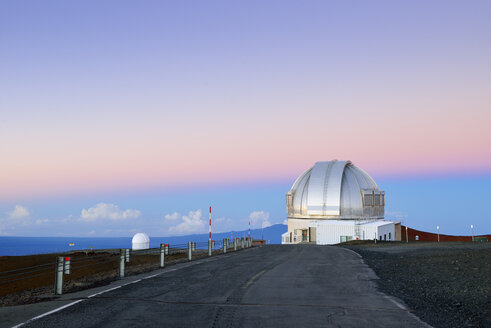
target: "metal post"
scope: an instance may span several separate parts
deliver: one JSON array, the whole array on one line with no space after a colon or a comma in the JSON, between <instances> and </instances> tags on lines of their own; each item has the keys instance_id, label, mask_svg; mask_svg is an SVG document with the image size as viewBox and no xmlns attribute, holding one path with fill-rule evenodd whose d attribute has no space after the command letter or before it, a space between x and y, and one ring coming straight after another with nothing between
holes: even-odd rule
<instances>
[{"instance_id":1,"label":"metal post","mask_svg":"<svg viewBox=\"0 0 491 328\"><path fill-rule=\"evenodd\" d=\"M405 229L406 227L406 243L408 243L408 228L406 225Z\"/></svg>"},{"instance_id":2,"label":"metal post","mask_svg":"<svg viewBox=\"0 0 491 328\"><path fill-rule=\"evenodd\" d=\"M191 261L192 259L192 247L191 242L188 242L188 250L187 248L188 260Z\"/></svg>"},{"instance_id":3,"label":"metal post","mask_svg":"<svg viewBox=\"0 0 491 328\"><path fill-rule=\"evenodd\" d=\"M241 249L244 249L244 237L241 237Z\"/></svg>"},{"instance_id":4,"label":"metal post","mask_svg":"<svg viewBox=\"0 0 491 328\"><path fill-rule=\"evenodd\" d=\"M473 225L469 226L471 227L472 235L472 241L474 241L474 232Z\"/></svg>"},{"instance_id":5,"label":"metal post","mask_svg":"<svg viewBox=\"0 0 491 328\"><path fill-rule=\"evenodd\" d=\"M64 260L64 274L71 274L71 258L69 257L65 257Z\"/></svg>"},{"instance_id":6,"label":"metal post","mask_svg":"<svg viewBox=\"0 0 491 328\"><path fill-rule=\"evenodd\" d=\"M56 273L55 280L55 295L62 295L63 291L63 286L64 280L63 282L64 274L64 257L57 257Z\"/></svg>"},{"instance_id":7,"label":"metal post","mask_svg":"<svg viewBox=\"0 0 491 328\"><path fill-rule=\"evenodd\" d=\"M165 264L165 246L164 244L160 244L160 268L163 268Z\"/></svg>"},{"instance_id":8,"label":"metal post","mask_svg":"<svg viewBox=\"0 0 491 328\"><path fill-rule=\"evenodd\" d=\"M130 262L130 249L125 249L125 262L128 263Z\"/></svg>"},{"instance_id":9,"label":"metal post","mask_svg":"<svg viewBox=\"0 0 491 328\"><path fill-rule=\"evenodd\" d=\"M120 249L120 257L119 272L119 276L120 278L124 278L125 274L125 266L126 250L124 249Z\"/></svg>"},{"instance_id":10,"label":"metal post","mask_svg":"<svg viewBox=\"0 0 491 328\"><path fill-rule=\"evenodd\" d=\"M212 256L212 241L210 240L208 240L208 256Z\"/></svg>"},{"instance_id":11,"label":"metal post","mask_svg":"<svg viewBox=\"0 0 491 328\"><path fill-rule=\"evenodd\" d=\"M440 242L439 228L439 226L437 226L438 242Z\"/></svg>"},{"instance_id":12,"label":"metal post","mask_svg":"<svg viewBox=\"0 0 491 328\"><path fill-rule=\"evenodd\" d=\"M237 240L235 237L233 244L234 242L234 251L237 251Z\"/></svg>"},{"instance_id":13,"label":"metal post","mask_svg":"<svg viewBox=\"0 0 491 328\"><path fill-rule=\"evenodd\" d=\"M223 253L226 253L227 251L227 239L223 239Z\"/></svg>"},{"instance_id":14,"label":"metal post","mask_svg":"<svg viewBox=\"0 0 491 328\"><path fill-rule=\"evenodd\" d=\"M375 245L377 242L377 234L375 231L374 241Z\"/></svg>"},{"instance_id":15,"label":"metal post","mask_svg":"<svg viewBox=\"0 0 491 328\"><path fill-rule=\"evenodd\" d=\"M165 255L169 255L169 244L165 244L164 247L164 251Z\"/></svg>"},{"instance_id":16,"label":"metal post","mask_svg":"<svg viewBox=\"0 0 491 328\"><path fill-rule=\"evenodd\" d=\"M192 242L192 248L193 254L196 250L196 242Z\"/></svg>"}]
</instances>

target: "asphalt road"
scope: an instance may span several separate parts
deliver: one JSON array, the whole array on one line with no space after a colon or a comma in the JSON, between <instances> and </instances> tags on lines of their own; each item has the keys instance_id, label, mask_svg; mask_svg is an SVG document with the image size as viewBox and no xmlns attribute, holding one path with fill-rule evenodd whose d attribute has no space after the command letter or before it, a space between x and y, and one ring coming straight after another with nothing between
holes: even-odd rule
<instances>
[{"instance_id":1,"label":"asphalt road","mask_svg":"<svg viewBox=\"0 0 491 328\"><path fill-rule=\"evenodd\" d=\"M157 276L121 286L111 291L88 298L75 295L63 302L81 301L62 310L27 323L23 327L195 327L419 327L426 326L395 300L376 290L373 271L363 263L357 254L349 250L337 247L307 245L289 246L274 245L253 248L242 251L205 259L196 264L189 263L172 266L158 272Z\"/></svg>"}]
</instances>

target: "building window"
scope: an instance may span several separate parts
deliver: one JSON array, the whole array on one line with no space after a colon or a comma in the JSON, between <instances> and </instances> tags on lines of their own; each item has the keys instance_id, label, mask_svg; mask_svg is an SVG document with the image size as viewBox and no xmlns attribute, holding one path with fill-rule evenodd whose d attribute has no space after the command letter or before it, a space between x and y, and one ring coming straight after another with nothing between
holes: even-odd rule
<instances>
[{"instance_id":1,"label":"building window","mask_svg":"<svg viewBox=\"0 0 491 328\"><path fill-rule=\"evenodd\" d=\"M374 197L374 206L379 206L380 204L380 194L375 194Z\"/></svg>"},{"instance_id":2,"label":"building window","mask_svg":"<svg viewBox=\"0 0 491 328\"><path fill-rule=\"evenodd\" d=\"M391 238L391 233L389 231L389 240L393 240Z\"/></svg>"},{"instance_id":3,"label":"building window","mask_svg":"<svg viewBox=\"0 0 491 328\"><path fill-rule=\"evenodd\" d=\"M384 241L388 240L386 238L386 234L384 234Z\"/></svg>"},{"instance_id":4,"label":"building window","mask_svg":"<svg viewBox=\"0 0 491 328\"><path fill-rule=\"evenodd\" d=\"M291 212L293 212L292 195L289 191L286 195L287 209L288 214L294 214Z\"/></svg>"}]
</instances>

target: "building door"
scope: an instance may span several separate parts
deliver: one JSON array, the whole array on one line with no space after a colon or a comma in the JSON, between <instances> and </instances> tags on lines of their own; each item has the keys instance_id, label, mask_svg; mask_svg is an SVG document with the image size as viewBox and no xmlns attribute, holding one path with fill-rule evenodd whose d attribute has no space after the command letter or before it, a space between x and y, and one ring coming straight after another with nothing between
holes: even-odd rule
<instances>
[{"instance_id":1,"label":"building door","mask_svg":"<svg viewBox=\"0 0 491 328\"><path fill-rule=\"evenodd\" d=\"M302 242L307 242L308 240L308 231L307 229L303 229L302 232Z\"/></svg>"},{"instance_id":2,"label":"building door","mask_svg":"<svg viewBox=\"0 0 491 328\"><path fill-rule=\"evenodd\" d=\"M309 242L312 242L316 243L316 227L309 227Z\"/></svg>"}]
</instances>

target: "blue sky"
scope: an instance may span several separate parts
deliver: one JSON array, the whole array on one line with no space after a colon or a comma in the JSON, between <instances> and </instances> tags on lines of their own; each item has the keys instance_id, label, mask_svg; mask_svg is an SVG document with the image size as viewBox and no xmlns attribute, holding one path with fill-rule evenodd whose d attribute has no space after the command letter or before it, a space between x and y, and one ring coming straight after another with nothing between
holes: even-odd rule
<instances>
[{"instance_id":1,"label":"blue sky","mask_svg":"<svg viewBox=\"0 0 491 328\"><path fill-rule=\"evenodd\" d=\"M146 231L153 236L166 236L176 234L207 232L208 205L213 205L213 230L218 232L246 229L252 213L258 213L253 220L253 228L259 228L265 220L268 224L283 223L286 218L285 201L285 192L291 187L292 181L244 184L235 186L227 185L177 190L152 190L129 192L94 193L93 195L69 195L65 197L24 200L21 204L30 212L17 226L5 225L9 235L42 236L58 235L63 236L128 236L137 231ZM443 176L403 177L374 177L378 183L380 188L386 191L386 218L399 220L413 228L428 231L435 231L438 224L442 234L470 235L470 224L474 224L476 234L486 234L491 230L491 222L488 211L482 211L491 195L491 175L447 177ZM107 204L115 204L122 210L137 210L141 212L137 218L101 219L90 221L81 220L81 211L95 206L101 202ZM168 230L182 222L182 216L191 217L201 210L199 219L205 223L196 230ZM13 204L1 204L0 210L6 217L14 208ZM166 220L164 216L176 213L181 215L174 220Z\"/></svg>"},{"instance_id":2,"label":"blue sky","mask_svg":"<svg viewBox=\"0 0 491 328\"><path fill-rule=\"evenodd\" d=\"M127 236L141 229L153 236L206 231L207 207L213 205L216 230L243 229L251 217L255 225L281 223L285 218L285 194L297 176L318 161L337 159L348 160L371 174L386 192L388 217L399 216L413 228L431 230L439 224L443 233L466 234L468 225L475 224L477 232L490 233L491 225L486 201L490 195L491 157L491 64L491 1L483 1L159 1L4 1L0 5L0 235L30 235Z\"/></svg>"}]
</instances>

